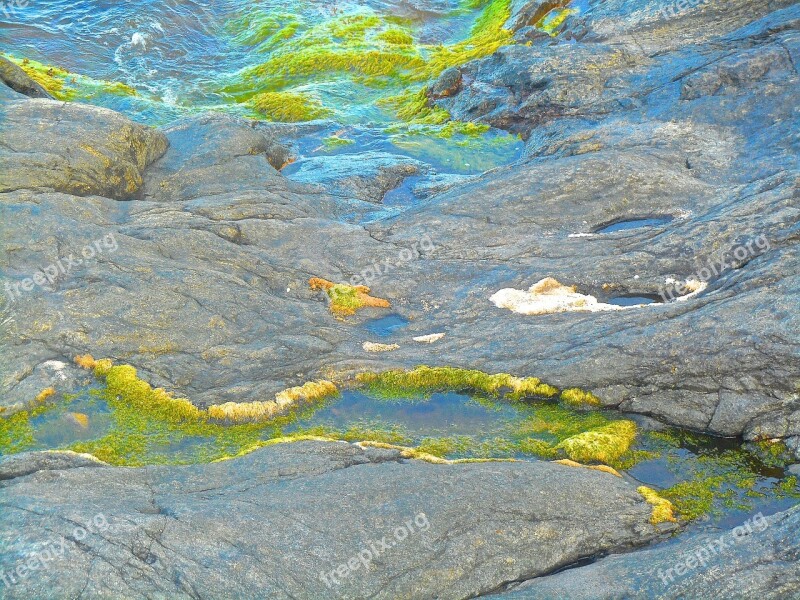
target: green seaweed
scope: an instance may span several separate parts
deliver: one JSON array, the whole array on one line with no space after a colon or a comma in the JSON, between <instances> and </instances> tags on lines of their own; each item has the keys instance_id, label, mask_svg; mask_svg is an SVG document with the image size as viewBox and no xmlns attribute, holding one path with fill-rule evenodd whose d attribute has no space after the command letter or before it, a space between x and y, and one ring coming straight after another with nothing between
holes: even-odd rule
<instances>
[{"instance_id":1,"label":"green seaweed","mask_svg":"<svg viewBox=\"0 0 800 600\"><path fill-rule=\"evenodd\" d=\"M330 136L323 139L324 146L328 149L334 149L355 144L355 141L351 139L341 137L334 135L335 136Z\"/></svg>"},{"instance_id":2,"label":"green seaweed","mask_svg":"<svg viewBox=\"0 0 800 600\"><path fill-rule=\"evenodd\" d=\"M636 424L631 421L621 420L612 422L604 426L577 434L562 441L556 448L564 450L570 459L583 463L597 462L612 465L628 451L636 438L637 430Z\"/></svg>"},{"instance_id":3,"label":"green seaweed","mask_svg":"<svg viewBox=\"0 0 800 600\"><path fill-rule=\"evenodd\" d=\"M111 410L113 423L111 431L100 439L75 443L68 449L91 454L113 465L140 466L151 464L187 464L213 461L239 455L248 450L256 448L266 432L278 435L282 427L296 420L302 413L301 409L260 423L226 424L216 422L186 399L175 398L163 390L154 388L139 378L134 368L128 365L111 366L105 374L106 388L99 393ZM195 439L200 443L187 449L180 448L183 441Z\"/></svg>"},{"instance_id":4,"label":"green seaweed","mask_svg":"<svg viewBox=\"0 0 800 600\"><path fill-rule=\"evenodd\" d=\"M503 25L510 15L511 0L491 0L487 2L466 3L464 10L479 10L468 38L454 44L434 46L416 43L411 21L381 16L367 9L312 25L281 15L254 13L230 22L227 27L235 42L269 51L269 56L264 62L243 70L219 90L240 102L246 102L258 94L288 90L297 86L346 79L381 93L378 98L364 96L368 103L374 102L396 113L396 118L406 122L439 125L450 119L447 111L429 106L424 88L448 67L457 66L492 53L501 46L512 42L511 33L503 29ZM477 135L487 130L484 126L457 125L442 133L449 137L456 131L464 135Z\"/></svg>"},{"instance_id":5,"label":"green seaweed","mask_svg":"<svg viewBox=\"0 0 800 600\"><path fill-rule=\"evenodd\" d=\"M573 407L590 406L600 406L601 404L600 400L592 393L578 388L570 388L562 391L561 396L561 400L566 404Z\"/></svg>"},{"instance_id":6,"label":"green seaweed","mask_svg":"<svg viewBox=\"0 0 800 600\"><path fill-rule=\"evenodd\" d=\"M255 111L271 121L288 122L300 122L323 118L331 115L332 111L322 106L320 102L308 94L304 93L282 92L265 92L255 95L250 99L249 103Z\"/></svg>"},{"instance_id":7,"label":"green seaweed","mask_svg":"<svg viewBox=\"0 0 800 600\"><path fill-rule=\"evenodd\" d=\"M423 438L415 449L425 453L442 458L451 457L455 455L460 455L473 454L474 440L469 436L458 436L454 437L440 437L436 438L432 437Z\"/></svg>"},{"instance_id":8,"label":"green seaweed","mask_svg":"<svg viewBox=\"0 0 800 600\"><path fill-rule=\"evenodd\" d=\"M33 431L30 421L30 414L26 411L20 411L8 417L0 417L0 455L17 453L25 450L32 446L34 442Z\"/></svg>"},{"instance_id":9,"label":"green seaweed","mask_svg":"<svg viewBox=\"0 0 800 600\"><path fill-rule=\"evenodd\" d=\"M72 73L60 67L46 64L26 58L21 58L8 54L0 54L20 67L30 77L44 88L56 99L67 101L93 99L99 95L106 94L118 96L135 96L138 92L133 88L123 83L94 79L83 75Z\"/></svg>"},{"instance_id":10,"label":"green seaweed","mask_svg":"<svg viewBox=\"0 0 800 600\"><path fill-rule=\"evenodd\" d=\"M498 427L470 435L434 435L410 431L388 420L348 422L340 427L303 425L322 404L337 401L329 395L319 403L257 423L233 423L209 417L210 412L152 386L140 378L134 368L84 356L75 360L106 384L89 394L109 408L110 428L101 438L69 444L68 449L89 453L113 465L188 464L229 459L275 443L317 439L363 442L381 447L401 447L402 456L432 461L513 459L526 456L549 460L569 457L571 466L596 466L613 474L609 467L625 471L644 461L660 461L676 476L677 483L661 491L646 488L642 493L653 506L653 522L670 521L674 514L687 521L729 510L747 511L766 499L800 499L797 476L785 474L783 467L790 458L784 444L775 440L753 444L758 451L740 447L734 439L726 444L703 435L671 429L638 433L635 423L585 405L585 392L575 393L580 410L572 406L575 401L537 379L448 367L420 367L410 370L360 374L356 382L378 401L425 402L434 392L469 392L473 401L498 412ZM29 409L0 419L0 454L11 454L36 447L37 417L55 409L65 411L75 396L65 396L58 403L49 389L43 391Z\"/></svg>"},{"instance_id":11,"label":"green seaweed","mask_svg":"<svg viewBox=\"0 0 800 600\"><path fill-rule=\"evenodd\" d=\"M356 380L367 387L371 393L381 397L403 397L411 395L427 395L440 391L467 391L478 392L496 396L507 390L506 397L513 400L536 397L551 397L557 394L558 390L534 377L520 378L503 373L493 375L479 371L449 367L431 367L422 365L410 371L402 370L385 371L381 373L362 373L356 376Z\"/></svg>"}]
</instances>

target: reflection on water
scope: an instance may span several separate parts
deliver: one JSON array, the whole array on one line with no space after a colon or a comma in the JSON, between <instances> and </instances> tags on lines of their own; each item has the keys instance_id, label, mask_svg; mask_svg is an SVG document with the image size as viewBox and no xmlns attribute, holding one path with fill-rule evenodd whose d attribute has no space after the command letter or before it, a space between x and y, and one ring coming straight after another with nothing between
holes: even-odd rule
<instances>
[{"instance_id":1,"label":"reflection on water","mask_svg":"<svg viewBox=\"0 0 800 600\"><path fill-rule=\"evenodd\" d=\"M110 431L113 419L112 414L104 400L93 388L84 391L72 398L50 410L31 419L35 434L35 446L31 449L47 449L65 447L79 441L95 439L102 437Z\"/></svg>"},{"instance_id":2,"label":"reflection on water","mask_svg":"<svg viewBox=\"0 0 800 600\"><path fill-rule=\"evenodd\" d=\"M315 426L322 426L344 431L356 423L383 423L389 426L402 428L411 441L433 436L471 435L482 441L488 441L499 435L507 434L512 421L518 417L519 411L510 404L481 402L463 394L451 393L434 393L429 399L412 401L378 401L361 392L347 391L340 399L317 411L313 415L299 420L290 428L286 429L286 433Z\"/></svg>"}]
</instances>

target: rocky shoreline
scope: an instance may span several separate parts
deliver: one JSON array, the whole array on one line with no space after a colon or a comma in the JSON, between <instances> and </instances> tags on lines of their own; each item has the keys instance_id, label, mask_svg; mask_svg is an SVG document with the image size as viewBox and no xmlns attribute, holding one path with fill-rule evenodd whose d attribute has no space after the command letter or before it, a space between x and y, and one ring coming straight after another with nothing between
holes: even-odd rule
<instances>
[{"instance_id":1,"label":"rocky shoreline","mask_svg":"<svg viewBox=\"0 0 800 600\"><path fill-rule=\"evenodd\" d=\"M474 177L443 175L423 162L381 151L304 160L294 141L327 124L287 125L205 114L155 130L108 109L57 100L13 63L0 58L0 224L4 289L0 414L3 419L44 402L71 394L92 379L73 359L88 354L135 366L141 378L200 406L259 402L310 381L350 379L358 373L430 365L540 378L558 389L590 389L602 407L717 436L784 444L800 462L800 232L798 77L800 6L792 2L705 1L678 11L670 2L599 1L559 33L569 46L530 32L529 21L548 2L514 2L509 27L518 43L443 73L427 97L460 121L482 123L522 135L526 150L521 160ZM492 594L510 598L800 597L797 509L767 517L765 526L666 585L658 575L711 539L699 531L635 552L667 536L674 526L650 524L652 508L627 478L542 461L435 464L409 458L398 450L323 440L272 445L221 463L115 468L81 455L33 452L0 457L1 576L57 539L70 555L3 589L2 597L301 597L469 598ZM430 526L397 546L393 558L341 569L345 585L328 586L319 573L332 573L361 551L365 542L421 514ZM372 318L391 313L403 318L404 328L385 341L364 328ZM77 539L72 529L99 513L115 530ZM398 208L383 199L408 182L413 201Z\"/></svg>"}]
</instances>

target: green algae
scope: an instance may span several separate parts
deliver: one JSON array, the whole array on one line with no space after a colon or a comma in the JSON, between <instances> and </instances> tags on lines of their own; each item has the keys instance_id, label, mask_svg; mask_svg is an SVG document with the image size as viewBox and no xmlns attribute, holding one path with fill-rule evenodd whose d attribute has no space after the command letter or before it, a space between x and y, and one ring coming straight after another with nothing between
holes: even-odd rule
<instances>
[{"instance_id":1,"label":"green algae","mask_svg":"<svg viewBox=\"0 0 800 600\"><path fill-rule=\"evenodd\" d=\"M753 501L769 497L776 499L800 499L800 492L791 476L786 476L782 468L786 464L764 464L758 455L740 447L732 447L721 451L712 446L713 440L707 436L678 430L669 430L661 432L648 432L647 437L652 449L660 452L675 471L680 473L681 481L661 491L661 495L672 502L683 519L691 521L708 515L719 516L726 510L751 511L754 506ZM685 448L689 448L697 455L690 460L685 458Z\"/></svg>"},{"instance_id":2,"label":"green algae","mask_svg":"<svg viewBox=\"0 0 800 600\"><path fill-rule=\"evenodd\" d=\"M363 302L359 299L358 292L355 287L344 284L336 284L327 291L331 301L331 307L334 312L341 314L354 314L356 311L364 306Z\"/></svg>"},{"instance_id":3,"label":"green algae","mask_svg":"<svg viewBox=\"0 0 800 600\"><path fill-rule=\"evenodd\" d=\"M381 16L367 9L355 14L342 15L321 23L308 23L282 15L253 14L230 22L228 28L236 43L251 46L259 51L269 50L268 58L262 63L244 69L219 90L239 102L248 102L253 96L267 92L291 91L310 84L346 80L378 92L378 97L362 94L367 102L377 104L393 113L402 122L441 125L449 120L449 114L444 110L430 106L424 88L444 70L490 54L512 40L511 33L502 28L510 13L510 0L492 0L488 2L465 5L465 10L480 10L467 39L448 45L419 44L415 39L414 25L409 21ZM464 135L474 135L487 129L483 127L455 126ZM446 137L454 132L451 128L443 133Z\"/></svg>"},{"instance_id":4,"label":"green algae","mask_svg":"<svg viewBox=\"0 0 800 600\"><path fill-rule=\"evenodd\" d=\"M173 397L162 389L154 388L139 378L134 368L128 365L112 366L106 371L104 361L96 361L101 364L99 373L105 378L105 390L94 392L111 408L112 418L111 432L96 440L78 442L69 447L70 450L92 454L101 460L115 465L140 466L151 464L189 464L199 462L209 462L239 455L249 448L255 448L266 433L280 434L280 428L294 421L300 414L314 408L296 409L287 415L275 417L265 422L237 424L220 423L211 418L207 412L197 408L187 400Z\"/></svg>"},{"instance_id":5,"label":"green algae","mask_svg":"<svg viewBox=\"0 0 800 600\"><path fill-rule=\"evenodd\" d=\"M409 44L396 44L397 35L386 35L388 31L398 32L398 25L390 25L375 14L359 14L340 17L326 22L309 26L304 24L300 31L274 51L264 63L245 69L239 76L240 80L223 87L223 92L234 95L239 101L261 91L276 91L337 76L344 76L351 79L357 76L379 78L396 76L409 69L421 66L423 62L418 50ZM256 37L252 42L260 43Z\"/></svg>"},{"instance_id":6,"label":"green algae","mask_svg":"<svg viewBox=\"0 0 800 600\"><path fill-rule=\"evenodd\" d=\"M727 449L707 436L675 430L637 432L636 424L582 403L576 410L571 399L537 379L446 367L419 367L413 370L363 374L356 381L378 405L396 406L378 420L350 419L337 424L313 424L313 417L322 406L340 406L336 397L263 422L234 424L209 418L210 413L141 380L133 367L79 357L78 362L93 370L104 386L88 393L108 410L109 427L98 438L71 442L57 448L89 453L111 464L129 466L205 463L237 457L270 444L317 439L362 442L380 447L399 448L404 457L440 462L517 459L574 460L570 465L629 471L639 479L649 463L660 464L674 474L676 481L664 489L655 489L647 482L643 494L653 506L653 523L668 521L673 514L686 521L723 515L730 511L748 511L767 502L800 499L797 478L782 471L787 457L785 445L777 441L757 442L761 454L731 443ZM433 393L454 390L471 394L472 400L500 419L495 426L468 433L449 434L444 430L410 430L388 417L394 409L399 415L415 403L427 403ZM60 407L51 402L0 420L0 453L7 454L42 448L37 436L38 417L57 409L65 413L74 396L63 397Z\"/></svg>"},{"instance_id":7,"label":"green algae","mask_svg":"<svg viewBox=\"0 0 800 600\"><path fill-rule=\"evenodd\" d=\"M517 441L517 446L520 452L524 454L544 459L555 459L559 457L559 450L546 441L535 438L525 438Z\"/></svg>"},{"instance_id":8,"label":"green algae","mask_svg":"<svg viewBox=\"0 0 800 600\"><path fill-rule=\"evenodd\" d=\"M568 17L579 12L578 10L569 8L555 8L546 14L533 26L543 31L554 37L559 33L561 27Z\"/></svg>"},{"instance_id":9,"label":"green algae","mask_svg":"<svg viewBox=\"0 0 800 600\"><path fill-rule=\"evenodd\" d=\"M330 136L323 139L323 144L325 148L331 150L355 144L355 141L351 139L341 137L334 135L335 136Z\"/></svg>"},{"instance_id":10,"label":"green algae","mask_svg":"<svg viewBox=\"0 0 800 600\"><path fill-rule=\"evenodd\" d=\"M332 111L326 108L316 99L305 93L279 92L265 92L253 96L248 103L258 113L271 121L288 122L300 122L323 118L331 115Z\"/></svg>"},{"instance_id":11,"label":"green algae","mask_svg":"<svg viewBox=\"0 0 800 600\"><path fill-rule=\"evenodd\" d=\"M453 437L431 437L423 438L416 447L416 450L442 458L449 457L456 455L473 454L471 451L475 446L474 438L467 436L455 436Z\"/></svg>"},{"instance_id":12,"label":"green algae","mask_svg":"<svg viewBox=\"0 0 800 600\"><path fill-rule=\"evenodd\" d=\"M376 39L389 44L403 46L409 46L413 44L414 40L411 34L405 30L397 28L392 28L383 31L376 35Z\"/></svg>"},{"instance_id":13,"label":"green algae","mask_svg":"<svg viewBox=\"0 0 800 600\"><path fill-rule=\"evenodd\" d=\"M637 431L636 424L631 421L622 420L610 423L602 427L583 432L562 441L556 448L564 450L570 459L583 463L597 462L612 465L628 451L636 437Z\"/></svg>"},{"instance_id":14,"label":"green algae","mask_svg":"<svg viewBox=\"0 0 800 600\"><path fill-rule=\"evenodd\" d=\"M636 489L644 498L647 502L653 506L650 522L654 525L658 525L667 522L677 522L674 512L674 504L654 490L646 486L641 486Z\"/></svg>"},{"instance_id":15,"label":"green algae","mask_svg":"<svg viewBox=\"0 0 800 600\"><path fill-rule=\"evenodd\" d=\"M442 125L450 119L449 113L442 108L430 106L428 97L424 89L402 91L400 94L389 96L380 100L378 104L394 111L395 116L403 122L415 124Z\"/></svg>"},{"instance_id":16,"label":"green algae","mask_svg":"<svg viewBox=\"0 0 800 600\"><path fill-rule=\"evenodd\" d=\"M332 313L339 318L355 314L359 309L368 307L387 308L391 306L388 300L369 295L370 288L363 286L353 286L346 284L339 284L317 277L311 277L308 282L310 287L313 291L324 290L330 301L329 307Z\"/></svg>"},{"instance_id":17,"label":"green algae","mask_svg":"<svg viewBox=\"0 0 800 600\"><path fill-rule=\"evenodd\" d=\"M232 38L233 43L242 46L255 46L258 52L265 52L270 50L287 40L293 37L303 24L296 14L288 13L276 13L272 11L265 11L254 7L246 12L240 17L227 22L224 29Z\"/></svg>"},{"instance_id":18,"label":"green algae","mask_svg":"<svg viewBox=\"0 0 800 600\"><path fill-rule=\"evenodd\" d=\"M32 446L34 442L34 432L30 422L30 414L26 411L21 411L9 417L0 417L0 453L5 454L12 454L24 451Z\"/></svg>"},{"instance_id":19,"label":"green algae","mask_svg":"<svg viewBox=\"0 0 800 600\"><path fill-rule=\"evenodd\" d=\"M65 101L84 100L91 100L100 95L129 96L137 96L137 91L124 83L93 79L83 75L72 73L62 68L52 65L48 65L26 58L21 58L7 54L1 54L6 58L20 67L30 77L50 93L54 98Z\"/></svg>"},{"instance_id":20,"label":"green algae","mask_svg":"<svg viewBox=\"0 0 800 600\"><path fill-rule=\"evenodd\" d=\"M557 394L558 390L534 377L520 378L504 373L496 374L488 374L480 371L447 367L437 367L419 366L409 371L401 370L385 371L381 373L362 373L356 376L356 380L367 387L372 394L382 397L405 397L411 395L427 395L439 391L467 391L478 392L496 396L502 391L508 390L506 397L513 400L532 397L551 397Z\"/></svg>"},{"instance_id":21,"label":"green algae","mask_svg":"<svg viewBox=\"0 0 800 600\"><path fill-rule=\"evenodd\" d=\"M593 393L577 388L570 388L562 391L561 396L561 400L566 404L573 407L590 406L600 406L601 404L600 400Z\"/></svg>"}]
</instances>

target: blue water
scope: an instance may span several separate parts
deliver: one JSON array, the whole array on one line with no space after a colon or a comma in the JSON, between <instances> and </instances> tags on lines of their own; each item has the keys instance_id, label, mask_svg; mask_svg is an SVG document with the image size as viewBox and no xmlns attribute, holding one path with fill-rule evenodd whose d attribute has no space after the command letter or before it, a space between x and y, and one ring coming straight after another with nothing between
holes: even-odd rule
<instances>
[{"instance_id":1,"label":"blue water","mask_svg":"<svg viewBox=\"0 0 800 600\"><path fill-rule=\"evenodd\" d=\"M657 227L667 224L673 220L673 217L668 216L660 217L625 220L613 223L599 229L594 233L610 233L645 227Z\"/></svg>"},{"instance_id":2,"label":"blue water","mask_svg":"<svg viewBox=\"0 0 800 600\"><path fill-rule=\"evenodd\" d=\"M611 297L607 302L610 304L621 306L632 306L659 303L663 301L655 296L645 296L630 295L626 296Z\"/></svg>"},{"instance_id":3,"label":"blue water","mask_svg":"<svg viewBox=\"0 0 800 600\"><path fill-rule=\"evenodd\" d=\"M388 337L408 325L408 320L397 314L387 316L367 321L364 325L365 329L372 334L379 337Z\"/></svg>"}]
</instances>

